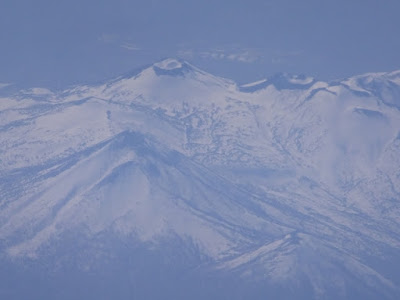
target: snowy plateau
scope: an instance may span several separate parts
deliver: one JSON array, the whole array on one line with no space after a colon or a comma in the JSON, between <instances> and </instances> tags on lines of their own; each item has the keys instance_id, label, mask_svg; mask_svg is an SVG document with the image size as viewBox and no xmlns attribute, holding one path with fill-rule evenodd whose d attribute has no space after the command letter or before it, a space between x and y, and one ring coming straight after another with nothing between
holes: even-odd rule
<instances>
[{"instance_id":1,"label":"snowy plateau","mask_svg":"<svg viewBox=\"0 0 400 300\"><path fill-rule=\"evenodd\" d=\"M60 91L37 88L15 91L10 84L0 88L0 299L328 299L400 299L400 72L366 74L328 83L308 77L283 74L241 86L230 80L212 75L180 60L167 59L134 73L99 84L77 86Z\"/></svg>"}]
</instances>

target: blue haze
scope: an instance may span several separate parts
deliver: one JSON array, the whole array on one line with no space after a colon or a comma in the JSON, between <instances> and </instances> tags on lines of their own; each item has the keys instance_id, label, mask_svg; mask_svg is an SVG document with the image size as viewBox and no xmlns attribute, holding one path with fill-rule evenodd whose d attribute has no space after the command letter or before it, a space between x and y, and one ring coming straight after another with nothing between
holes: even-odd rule
<instances>
[{"instance_id":1,"label":"blue haze","mask_svg":"<svg viewBox=\"0 0 400 300\"><path fill-rule=\"evenodd\" d=\"M288 72L313 76L322 80L336 79L366 72L391 71L400 68L400 40L396 35L400 22L398 16L400 2L392 0L319 1L315 0L297 1L290 0L250 1L169 1L153 0L149 1L105 0L101 1L87 0L83 1L21 0L3 0L0 4L0 82L13 83L24 86L40 86L62 88L68 85L101 80L115 76L166 57L180 57L215 74L234 79L240 83L250 82L280 72Z\"/></svg>"}]
</instances>

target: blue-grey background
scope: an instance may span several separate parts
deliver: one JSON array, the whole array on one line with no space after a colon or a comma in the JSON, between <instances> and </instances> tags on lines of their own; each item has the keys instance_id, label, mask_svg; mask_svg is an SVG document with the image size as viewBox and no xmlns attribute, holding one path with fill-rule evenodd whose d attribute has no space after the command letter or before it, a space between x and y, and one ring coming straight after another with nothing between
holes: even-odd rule
<instances>
[{"instance_id":1,"label":"blue-grey background","mask_svg":"<svg viewBox=\"0 0 400 300\"><path fill-rule=\"evenodd\" d=\"M185 59L215 74L231 78L241 83L259 79L280 72L303 73L324 80L336 79L366 72L391 71L400 68L400 39L396 33L400 27L400 2L395 0L278 0L214 1L168 0L76 0L64 1L42 0L1 0L0 8L0 82L31 86L61 87L82 82L93 82L113 77L166 57L177 57Z\"/></svg>"}]
</instances>

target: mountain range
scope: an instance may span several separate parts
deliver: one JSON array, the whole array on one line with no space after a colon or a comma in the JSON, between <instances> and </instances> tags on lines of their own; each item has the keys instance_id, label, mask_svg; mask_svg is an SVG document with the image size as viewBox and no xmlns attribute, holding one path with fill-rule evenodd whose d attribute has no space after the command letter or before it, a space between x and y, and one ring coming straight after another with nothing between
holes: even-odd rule
<instances>
[{"instance_id":1,"label":"mountain range","mask_svg":"<svg viewBox=\"0 0 400 300\"><path fill-rule=\"evenodd\" d=\"M137 72L98 84L76 86L60 91L37 88L9 92L9 87L0 88L0 266L0 298L13 299L399 299L400 289L400 72L371 73L331 82L324 82L302 75L281 74L245 85L207 73L184 61L173 59L166 59Z\"/></svg>"}]
</instances>

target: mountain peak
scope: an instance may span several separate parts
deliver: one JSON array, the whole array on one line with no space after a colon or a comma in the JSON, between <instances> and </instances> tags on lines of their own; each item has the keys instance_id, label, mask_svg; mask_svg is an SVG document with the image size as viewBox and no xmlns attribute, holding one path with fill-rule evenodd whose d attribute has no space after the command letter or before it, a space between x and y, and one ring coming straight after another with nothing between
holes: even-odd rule
<instances>
[{"instance_id":1,"label":"mountain peak","mask_svg":"<svg viewBox=\"0 0 400 300\"><path fill-rule=\"evenodd\" d=\"M172 58L168 58L154 64L154 66L160 69L169 70L177 69L182 68L182 62L176 59Z\"/></svg>"},{"instance_id":2,"label":"mountain peak","mask_svg":"<svg viewBox=\"0 0 400 300\"><path fill-rule=\"evenodd\" d=\"M168 58L156 63L153 65L153 69L157 75L182 76L193 69L187 62L172 58Z\"/></svg>"}]
</instances>

